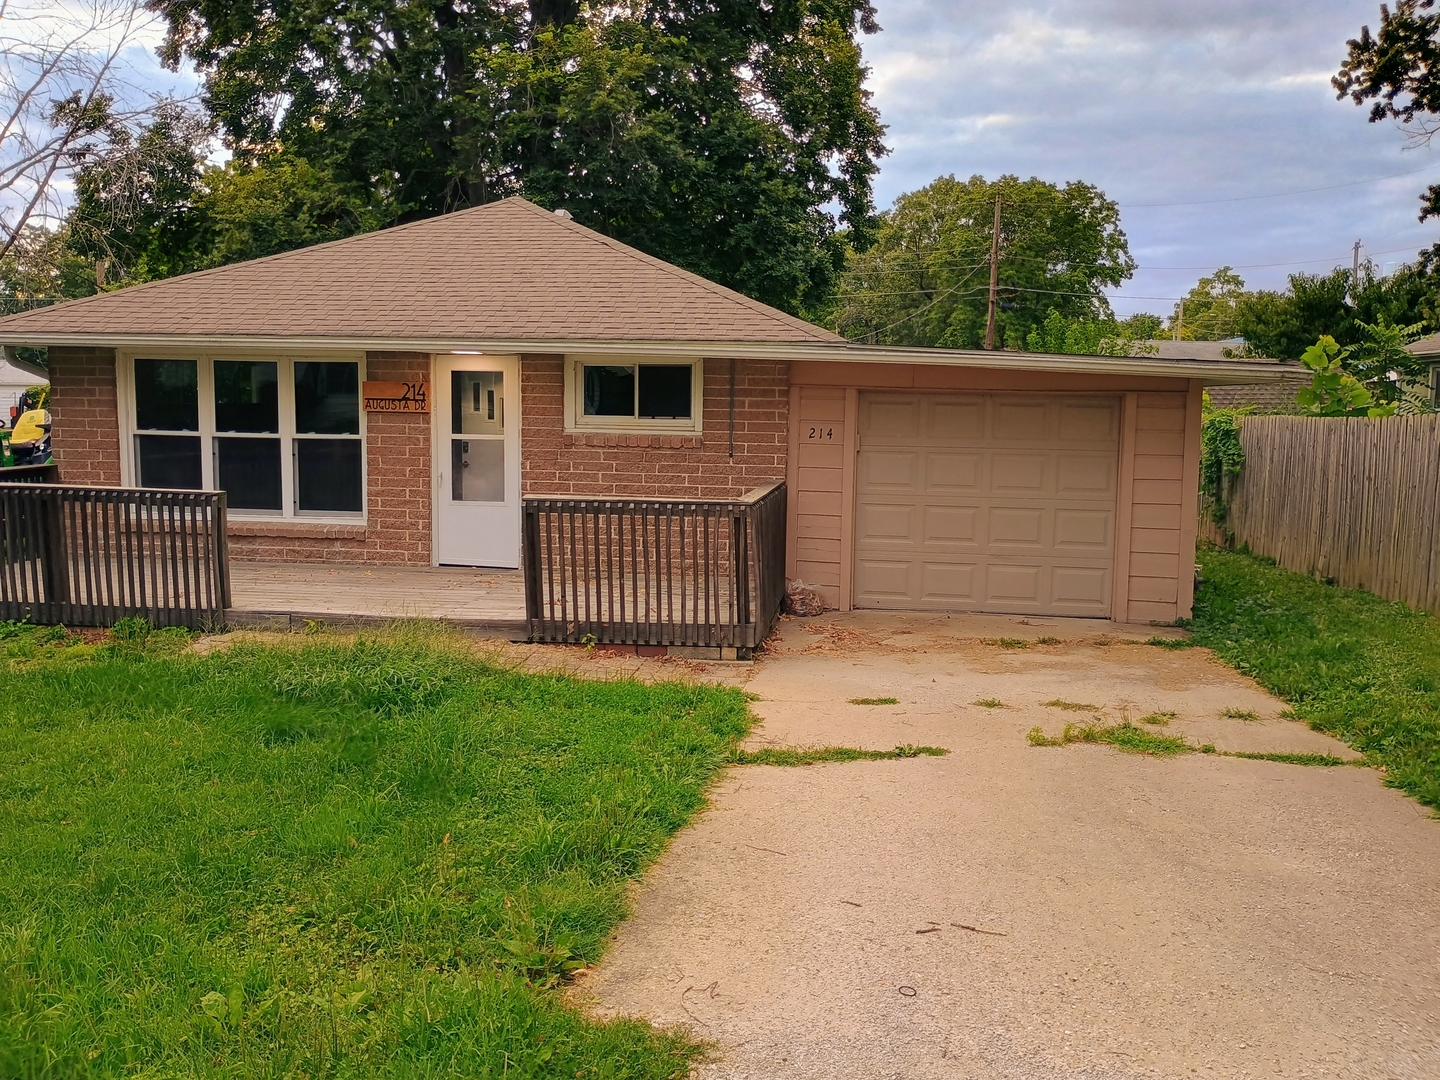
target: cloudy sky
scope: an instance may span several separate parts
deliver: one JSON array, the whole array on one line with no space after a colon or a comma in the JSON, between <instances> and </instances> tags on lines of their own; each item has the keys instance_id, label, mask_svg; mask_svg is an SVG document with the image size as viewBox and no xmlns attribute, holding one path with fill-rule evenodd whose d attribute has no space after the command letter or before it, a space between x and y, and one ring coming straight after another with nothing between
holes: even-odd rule
<instances>
[{"instance_id":1,"label":"cloudy sky","mask_svg":"<svg viewBox=\"0 0 1440 1080\"><path fill-rule=\"evenodd\" d=\"M1409 149L1395 125L1367 123L1366 110L1336 99L1329 82L1362 24L1378 25L1379 0L958 0L876 0L882 32L863 43L876 102L889 129L890 157L883 163L876 194L881 207L938 176L1013 173L1058 182L1079 179L1095 184L1122 205L1122 221L1140 269L1115 298L1117 314L1148 310L1167 315L1179 297L1208 269L1230 263L1252 287L1282 287L1287 272L1349 265L1353 241L1387 270L1440 238L1440 222L1417 223L1418 193L1440 178L1440 148Z\"/></svg>"}]
</instances>

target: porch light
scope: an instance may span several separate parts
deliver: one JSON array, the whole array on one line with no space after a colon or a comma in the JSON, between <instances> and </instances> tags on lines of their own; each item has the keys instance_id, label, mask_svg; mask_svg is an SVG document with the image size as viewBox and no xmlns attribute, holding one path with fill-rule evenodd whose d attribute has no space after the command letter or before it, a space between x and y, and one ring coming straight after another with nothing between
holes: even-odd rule
<instances>
[{"instance_id":1,"label":"porch light","mask_svg":"<svg viewBox=\"0 0 1440 1080\"><path fill-rule=\"evenodd\" d=\"M450 355L484 355L483 351L475 350L452 350Z\"/></svg>"}]
</instances>

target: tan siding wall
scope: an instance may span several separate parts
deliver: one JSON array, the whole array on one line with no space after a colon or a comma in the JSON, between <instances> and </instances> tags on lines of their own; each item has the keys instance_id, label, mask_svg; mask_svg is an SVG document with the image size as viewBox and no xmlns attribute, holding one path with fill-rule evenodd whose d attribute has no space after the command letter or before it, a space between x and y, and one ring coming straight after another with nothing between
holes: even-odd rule
<instances>
[{"instance_id":1,"label":"tan siding wall","mask_svg":"<svg viewBox=\"0 0 1440 1080\"><path fill-rule=\"evenodd\" d=\"M828 387L800 387L797 419L796 470L795 557L791 575L818 589L831 606L839 606L842 568L843 502L846 437L846 390Z\"/></svg>"},{"instance_id":2,"label":"tan siding wall","mask_svg":"<svg viewBox=\"0 0 1440 1080\"><path fill-rule=\"evenodd\" d=\"M53 455L63 482L87 485L119 486L121 475L116 372L116 354L113 349L54 347L49 350Z\"/></svg>"},{"instance_id":3,"label":"tan siding wall","mask_svg":"<svg viewBox=\"0 0 1440 1080\"><path fill-rule=\"evenodd\" d=\"M1114 618L1138 622L1171 622L1190 613L1194 534L1185 530L1184 508L1197 482L1198 415L1191 417L1198 396L1187 381L1155 377L1101 376L937 367L802 362L791 368L797 404L793 482L795 539L787 573L819 588L830 603L848 602L846 538L853 530L853 506L846 504L846 444L854 446L845 428L847 390L917 389L1036 392L1114 392L1134 401L1133 453L1122 489L1129 491L1128 524L1116 539L1116 568L1126 576L1117 585ZM833 442L808 439L808 427L821 421L836 428Z\"/></svg>"},{"instance_id":4,"label":"tan siding wall","mask_svg":"<svg viewBox=\"0 0 1440 1080\"><path fill-rule=\"evenodd\" d=\"M1193 566L1193 552L1181 558L1184 492L1187 393L1146 393L1137 394L1133 497L1131 515L1127 621L1136 622L1173 622L1178 616L1181 565Z\"/></svg>"},{"instance_id":5,"label":"tan siding wall","mask_svg":"<svg viewBox=\"0 0 1440 1080\"><path fill-rule=\"evenodd\" d=\"M564 358L556 356L526 355L521 358L522 425L522 488L525 494L558 494L733 499L764 483L784 479L786 472L789 404L789 380L786 362L738 360L736 367L734 458L729 457L730 361L709 359L704 363L703 430L700 435L626 435L591 433L567 434L564 430Z\"/></svg>"}]
</instances>

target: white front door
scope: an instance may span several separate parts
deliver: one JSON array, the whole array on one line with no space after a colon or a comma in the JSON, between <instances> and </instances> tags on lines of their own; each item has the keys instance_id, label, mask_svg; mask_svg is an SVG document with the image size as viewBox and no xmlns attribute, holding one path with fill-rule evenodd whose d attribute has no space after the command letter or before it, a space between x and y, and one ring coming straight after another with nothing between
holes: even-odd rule
<instances>
[{"instance_id":1,"label":"white front door","mask_svg":"<svg viewBox=\"0 0 1440 1080\"><path fill-rule=\"evenodd\" d=\"M440 355L436 357L432 398L435 418L436 523L434 553L437 565L519 568L521 545L519 364L516 356Z\"/></svg>"}]
</instances>

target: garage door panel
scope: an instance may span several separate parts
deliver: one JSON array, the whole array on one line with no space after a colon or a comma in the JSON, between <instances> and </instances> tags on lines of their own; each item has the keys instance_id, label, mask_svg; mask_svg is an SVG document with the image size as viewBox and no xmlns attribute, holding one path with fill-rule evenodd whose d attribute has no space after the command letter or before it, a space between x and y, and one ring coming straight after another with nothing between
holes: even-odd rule
<instances>
[{"instance_id":1,"label":"garage door panel","mask_svg":"<svg viewBox=\"0 0 1440 1080\"><path fill-rule=\"evenodd\" d=\"M927 562L922 564L920 588L922 602L931 606L954 607L974 607L979 598L975 588L983 570L976 562L953 562L935 563Z\"/></svg>"},{"instance_id":2,"label":"garage door panel","mask_svg":"<svg viewBox=\"0 0 1440 1080\"><path fill-rule=\"evenodd\" d=\"M1052 438L1050 413L1052 405L1047 401L1006 400L997 396L991 399L991 438L996 441L1030 443L1043 439Z\"/></svg>"},{"instance_id":3,"label":"garage door panel","mask_svg":"<svg viewBox=\"0 0 1440 1080\"><path fill-rule=\"evenodd\" d=\"M976 506L942 506L930 504L923 507L924 526L921 536L921 543L948 546L963 545L974 547L983 542L984 537L980 530L980 508Z\"/></svg>"},{"instance_id":4,"label":"garage door panel","mask_svg":"<svg viewBox=\"0 0 1440 1080\"><path fill-rule=\"evenodd\" d=\"M1116 488L1117 463L1114 455L1064 454L1058 458L1056 494L1062 497L1077 497L1098 496L1111 499Z\"/></svg>"},{"instance_id":5,"label":"garage door panel","mask_svg":"<svg viewBox=\"0 0 1440 1080\"><path fill-rule=\"evenodd\" d=\"M910 560L889 560L874 558L857 559L855 577L856 604L863 607L887 607L902 606L910 601L917 591L911 579L918 576L918 564Z\"/></svg>"},{"instance_id":6,"label":"garage door panel","mask_svg":"<svg viewBox=\"0 0 1440 1080\"><path fill-rule=\"evenodd\" d=\"M985 435L985 399L981 397L971 398L953 398L927 399L923 427L918 429L921 436L928 441L957 442L983 442Z\"/></svg>"},{"instance_id":7,"label":"garage door panel","mask_svg":"<svg viewBox=\"0 0 1440 1080\"><path fill-rule=\"evenodd\" d=\"M921 536L918 526L923 514L923 508L915 504L873 503L861 506L857 515L857 542L890 545L897 543L916 544Z\"/></svg>"},{"instance_id":8,"label":"garage door panel","mask_svg":"<svg viewBox=\"0 0 1440 1080\"><path fill-rule=\"evenodd\" d=\"M1058 439L1067 443L1095 443L1109 446L1118 442L1119 418L1119 402L1086 401L1082 402L1060 402Z\"/></svg>"},{"instance_id":9,"label":"garage door panel","mask_svg":"<svg viewBox=\"0 0 1440 1080\"><path fill-rule=\"evenodd\" d=\"M925 489L928 494L947 495L974 493L981 491L984 472L984 454L978 451L960 452L931 451L924 452Z\"/></svg>"},{"instance_id":10,"label":"garage door panel","mask_svg":"<svg viewBox=\"0 0 1440 1080\"><path fill-rule=\"evenodd\" d=\"M991 507L987 517L987 538L989 546L1013 548L1019 546L1039 549L1045 545L1045 527L1046 511L1041 508Z\"/></svg>"},{"instance_id":11,"label":"garage door panel","mask_svg":"<svg viewBox=\"0 0 1440 1080\"><path fill-rule=\"evenodd\" d=\"M1089 609L1089 614L1102 615L1108 612L1111 575L1109 567L1088 567L1065 565L1055 565L1051 573L1051 599L1054 604L1072 609Z\"/></svg>"},{"instance_id":12,"label":"garage door panel","mask_svg":"<svg viewBox=\"0 0 1440 1080\"><path fill-rule=\"evenodd\" d=\"M985 599L987 603L1013 603L1025 605L1036 605L1042 602L1041 588L1044 568L1039 564L992 564L987 567Z\"/></svg>"},{"instance_id":13,"label":"garage door panel","mask_svg":"<svg viewBox=\"0 0 1440 1080\"><path fill-rule=\"evenodd\" d=\"M919 489L921 456L919 451L878 450L863 456L860 480L862 490L880 492L887 490L911 493Z\"/></svg>"},{"instance_id":14,"label":"garage door panel","mask_svg":"<svg viewBox=\"0 0 1440 1080\"><path fill-rule=\"evenodd\" d=\"M991 473L990 492L997 494L1024 494L1037 496L1045 494L1052 457L1042 454L995 453L991 459Z\"/></svg>"},{"instance_id":15,"label":"garage door panel","mask_svg":"<svg viewBox=\"0 0 1440 1080\"><path fill-rule=\"evenodd\" d=\"M1058 551L1075 552L1078 548L1099 554L1108 553L1114 526L1113 512L1103 510L1057 508L1054 512L1054 548Z\"/></svg>"},{"instance_id":16,"label":"garage door panel","mask_svg":"<svg viewBox=\"0 0 1440 1080\"><path fill-rule=\"evenodd\" d=\"M921 430L920 401L919 397L876 397L867 399L861 429L870 437L877 440L911 442L915 441Z\"/></svg>"},{"instance_id":17,"label":"garage door panel","mask_svg":"<svg viewBox=\"0 0 1440 1080\"><path fill-rule=\"evenodd\" d=\"M1113 562L1120 406L1116 397L1002 394L913 395L862 394L855 570L855 604L861 607L961 610L1105 616L1108 612Z\"/></svg>"}]
</instances>

